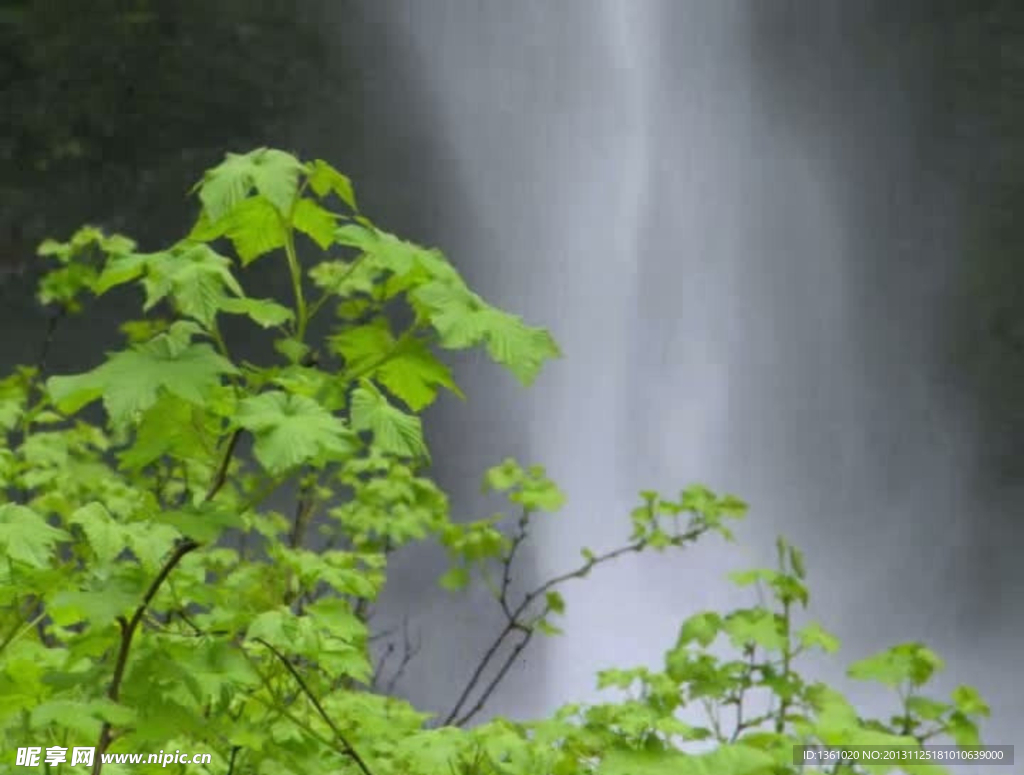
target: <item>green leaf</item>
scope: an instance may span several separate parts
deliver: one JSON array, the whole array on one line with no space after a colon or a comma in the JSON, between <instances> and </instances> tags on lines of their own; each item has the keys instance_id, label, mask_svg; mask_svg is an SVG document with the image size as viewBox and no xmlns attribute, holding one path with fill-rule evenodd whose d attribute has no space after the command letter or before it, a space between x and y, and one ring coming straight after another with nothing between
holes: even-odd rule
<instances>
[{"instance_id":1,"label":"green leaf","mask_svg":"<svg viewBox=\"0 0 1024 775\"><path fill-rule=\"evenodd\" d=\"M315 192L318 197L323 198L330 192L335 193L341 201L354 211L358 209L351 181L327 162L318 159L307 166L309 187Z\"/></svg>"},{"instance_id":2,"label":"green leaf","mask_svg":"<svg viewBox=\"0 0 1024 775\"><path fill-rule=\"evenodd\" d=\"M440 577L439 582L440 586L445 589L453 592L461 590L467 587L471 579L469 571L465 566L458 565L450 568Z\"/></svg>"},{"instance_id":3,"label":"green leaf","mask_svg":"<svg viewBox=\"0 0 1024 775\"><path fill-rule=\"evenodd\" d=\"M280 214L287 216L297 193L299 176L303 171L303 165L292 155L276 149L259 148L245 154L228 153L222 163L206 172L198 186L200 199L211 220L217 221L255 190L273 204Z\"/></svg>"},{"instance_id":4,"label":"green leaf","mask_svg":"<svg viewBox=\"0 0 1024 775\"><path fill-rule=\"evenodd\" d=\"M375 378L386 388L414 411L421 411L433 402L440 387L446 387L458 396L463 397L447 366L436 358L425 343L418 339L406 338L396 341L392 335L386 319L379 318L368 324L347 329L331 337L332 350L342 356L349 371L371 378Z\"/></svg>"},{"instance_id":5,"label":"green leaf","mask_svg":"<svg viewBox=\"0 0 1024 775\"><path fill-rule=\"evenodd\" d=\"M133 444L119 454L121 462L127 469L138 470L167 454L182 460L193 460L210 464L215 456L215 446L220 434L220 423L218 419L194 404L165 392L152 407L142 413Z\"/></svg>"},{"instance_id":6,"label":"green leaf","mask_svg":"<svg viewBox=\"0 0 1024 775\"><path fill-rule=\"evenodd\" d=\"M143 282L147 295L145 310L149 310L164 297L170 295L180 313L194 318L207 327L211 326L220 304L228 292L240 297L243 293L231 272L229 259L218 254L204 243L165 253L148 256L146 277Z\"/></svg>"},{"instance_id":7,"label":"green leaf","mask_svg":"<svg viewBox=\"0 0 1024 775\"><path fill-rule=\"evenodd\" d=\"M964 714L969 716L976 715L986 717L990 716L990 711L989 707L982 698L979 692L972 686L962 685L953 690L952 697L952 701L957 710Z\"/></svg>"},{"instance_id":8,"label":"green leaf","mask_svg":"<svg viewBox=\"0 0 1024 775\"><path fill-rule=\"evenodd\" d=\"M228 298L220 301L220 310L225 313L245 315L263 328L269 328L281 326L293 320L294 316L292 310L272 300L247 298Z\"/></svg>"},{"instance_id":9,"label":"green leaf","mask_svg":"<svg viewBox=\"0 0 1024 775\"><path fill-rule=\"evenodd\" d=\"M776 571L768 569L753 569L749 570L732 572L727 575L727 578L739 587L744 587L753 585L761 582L765 582L770 584L776 580L780 574Z\"/></svg>"},{"instance_id":10,"label":"green leaf","mask_svg":"<svg viewBox=\"0 0 1024 775\"><path fill-rule=\"evenodd\" d=\"M437 332L442 346L451 349L464 349L485 341L489 355L494 361L508 368L525 386L534 380L545 361L560 356L560 350L546 330L525 325L519 317L490 307L462 285L448 281L435 281L416 288L412 293L412 299L425 310L430 321Z\"/></svg>"},{"instance_id":11,"label":"green leaf","mask_svg":"<svg viewBox=\"0 0 1024 775\"><path fill-rule=\"evenodd\" d=\"M69 626L85 621L92 622L99 626L105 625L136 608L141 600L144 587L141 582L136 588L124 579L119 579L117 584L107 583L102 590L65 590L57 593L49 602L47 610L55 623L61 626Z\"/></svg>"},{"instance_id":12,"label":"green leaf","mask_svg":"<svg viewBox=\"0 0 1024 775\"><path fill-rule=\"evenodd\" d=\"M94 501L79 508L72 515L69 521L73 524L80 524L90 545L100 562L105 564L111 562L121 554L128 544L128 540L123 527L115 522L106 508L98 502Z\"/></svg>"},{"instance_id":13,"label":"green leaf","mask_svg":"<svg viewBox=\"0 0 1024 775\"><path fill-rule=\"evenodd\" d=\"M390 404L380 392L369 380L363 379L359 387L353 391L351 403L351 418L352 426L356 431L371 431L375 442L381 451L403 457L420 458L428 458L428 452L423 438L420 418L405 413Z\"/></svg>"},{"instance_id":14,"label":"green leaf","mask_svg":"<svg viewBox=\"0 0 1024 775\"><path fill-rule=\"evenodd\" d=\"M388 390L401 399L414 411L420 411L430 405L435 399L439 388L444 387L459 397L464 398L463 394L456 384L448 367L434 356L425 342L415 339L407 339L402 341L393 353L377 372L377 378Z\"/></svg>"},{"instance_id":15,"label":"green leaf","mask_svg":"<svg viewBox=\"0 0 1024 775\"><path fill-rule=\"evenodd\" d=\"M838 651L840 647L840 643L837 637L825 630L819 623L812 622L799 630L797 634L802 645L807 648L812 648L817 647L828 653L834 653Z\"/></svg>"},{"instance_id":16,"label":"green leaf","mask_svg":"<svg viewBox=\"0 0 1024 775\"><path fill-rule=\"evenodd\" d=\"M132 281L140 277L144 274L150 256L146 254L115 255L108 261L93 288L94 294L101 295L112 288Z\"/></svg>"},{"instance_id":17,"label":"green leaf","mask_svg":"<svg viewBox=\"0 0 1024 775\"><path fill-rule=\"evenodd\" d=\"M238 424L251 432L255 436L254 454L268 472L278 474L307 462L344 459L357 450L356 440L350 430L336 417L311 398L276 390L240 401L238 412Z\"/></svg>"},{"instance_id":18,"label":"green leaf","mask_svg":"<svg viewBox=\"0 0 1024 775\"><path fill-rule=\"evenodd\" d=\"M741 647L750 642L770 651L780 651L787 645L787 639L780 617L766 609L755 608L731 612L726 618L723 629L728 635L734 646Z\"/></svg>"},{"instance_id":19,"label":"green leaf","mask_svg":"<svg viewBox=\"0 0 1024 775\"><path fill-rule=\"evenodd\" d=\"M532 383L546 360L560 357L560 352L549 332L544 329L526 326L519 317L493 309L478 314L484 317L484 326L486 331L488 352L496 362L505 366L526 386Z\"/></svg>"},{"instance_id":20,"label":"green leaf","mask_svg":"<svg viewBox=\"0 0 1024 775\"><path fill-rule=\"evenodd\" d=\"M32 724L45 728L62 728L70 730L83 737L91 737L98 734L105 719L119 726L131 724L137 716L133 710L106 699L88 700L89 701L50 700L33 708L30 716Z\"/></svg>"},{"instance_id":21,"label":"green leaf","mask_svg":"<svg viewBox=\"0 0 1024 775\"><path fill-rule=\"evenodd\" d=\"M83 406L101 397L113 424L118 427L137 418L156 403L162 390L201 406L220 383L221 376L238 373L235 367L212 349L209 344L191 344L193 329L179 321L166 333L150 341L113 355L102 365L88 372L73 376L54 376L47 381L47 387L54 402L64 413L74 413Z\"/></svg>"},{"instance_id":22,"label":"green leaf","mask_svg":"<svg viewBox=\"0 0 1024 775\"><path fill-rule=\"evenodd\" d=\"M337 227L337 216L327 211L311 200L303 198L296 203L292 221L295 228L310 237L321 249L325 250L334 243L334 233Z\"/></svg>"},{"instance_id":23,"label":"green leaf","mask_svg":"<svg viewBox=\"0 0 1024 775\"><path fill-rule=\"evenodd\" d=\"M676 645L677 648L696 641L701 647L706 647L715 640L722 628L723 622L721 616L715 612L708 611L695 614L687 619L681 626Z\"/></svg>"},{"instance_id":24,"label":"green leaf","mask_svg":"<svg viewBox=\"0 0 1024 775\"><path fill-rule=\"evenodd\" d=\"M565 609L565 604L564 599L561 594L556 591L550 591L546 593L546 608L553 613L560 614L564 613Z\"/></svg>"},{"instance_id":25,"label":"green leaf","mask_svg":"<svg viewBox=\"0 0 1024 775\"><path fill-rule=\"evenodd\" d=\"M499 492L504 492L520 485L524 478L524 471L517 461L512 458L506 458L502 463L487 470L484 479L484 491L493 490Z\"/></svg>"},{"instance_id":26,"label":"green leaf","mask_svg":"<svg viewBox=\"0 0 1024 775\"><path fill-rule=\"evenodd\" d=\"M419 266L418 259L425 250L415 244L402 240L391 234L371 226L354 223L348 223L336 228L333 240L339 244L358 249L366 254L373 266L380 270L385 270L395 275L404 276Z\"/></svg>"},{"instance_id":27,"label":"green leaf","mask_svg":"<svg viewBox=\"0 0 1024 775\"><path fill-rule=\"evenodd\" d=\"M949 705L932 699L920 696L912 696L906 699L906 707L910 713L922 719L932 721L937 721L943 717L949 710Z\"/></svg>"},{"instance_id":28,"label":"green leaf","mask_svg":"<svg viewBox=\"0 0 1024 775\"><path fill-rule=\"evenodd\" d=\"M215 543L227 529L240 529L245 527L244 521L236 510L211 503L206 503L199 506L160 512L153 517L155 521L175 528L182 535L203 543Z\"/></svg>"},{"instance_id":29,"label":"green leaf","mask_svg":"<svg viewBox=\"0 0 1024 775\"><path fill-rule=\"evenodd\" d=\"M545 618L541 618L536 621L535 626L540 633L548 637L554 637L564 634L563 630L555 625Z\"/></svg>"},{"instance_id":30,"label":"green leaf","mask_svg":"<svg viewBox=\"0 0 1024 775\"><path fill-rule=\"evenodd\" d=\"M258 196L244 200L215 222L204 212L190 234L190 239L207 242L226 236L237 252L243 266L247 266L258 258L284 246L286 239L286 230L281 216L272 203L263 197Z\"/></svg>"},{"instance_id":31,"label":"green leaf","mask_svg":"<svg viewBox=\"0 0 1024 775\"><path fill-rule=\"evenodd\" d=\"M908 643L895 646L885 651L852 664L846 673L853 679L875 681L888 686L897 687L909 680L914 686L919 686L928 681L934 672L942 669L942 660L930 650L918 643Z\"/></svg>"},{"instance_id":32,"label":"green leaf","mask_svg":"<svg viewBox=\"0 0 1024 775\"><path fill-rule=\"evenodd\" d=\"M57 543L72 538L65 532L48 524L44 518L31 509L24 506L9 503L0 505L0 548L2 555L13 561L24 563L36 568L47 568Z\"/></svg>"},{"instance_id":33,"label":"green leaf","mask_svg":"<svg viewBox=\"0 0 1024 775\"><path fill-rule=\"evenodd\" d=\"M380 275L378 269L370 262L357 258L351 261L325 261L312 268L309 274L315 285L327 292L343 297L349 297L357 294L372 295Z\"/></svg>"},{"instance_id":34,"label":"green leaf","mask_svg":"<svg viewBox=\"0 0 1024 775\"><path fill-rule=\"evenodd\" d=\"M949 734L958 746L962 747L971 747L981 745L980 733L977 724L961 712L957 711L952 714L947 722L946 727Z\"/></svg>"},{"instance_id":35,"label":"green leaf","mask_svg":"<svg viewBox=\"0 0 1024 775\"><path fill-rule=\"evenodd\" d=\"M771 775L775 770L775 758L767 752L742 744L724 745L709 753L700 755L686 755L674 750L654 751L620 750L614 751L604 758L597 771L598 775Z\"/></svg>"},{"instance_id":36,"label":"green leaf","mask_svg":"<svg viewBox=\"0 0 1024 775\"><path fill-rule=\"evenodd\" d=\"M367 324L348 328L330 337L329 341L332 351L341 356L345 362L345 367L350 373L363 372L388 354L393 347L395 341L392 335L388 321L381 316Z\"/></svg>"}]
</instances>

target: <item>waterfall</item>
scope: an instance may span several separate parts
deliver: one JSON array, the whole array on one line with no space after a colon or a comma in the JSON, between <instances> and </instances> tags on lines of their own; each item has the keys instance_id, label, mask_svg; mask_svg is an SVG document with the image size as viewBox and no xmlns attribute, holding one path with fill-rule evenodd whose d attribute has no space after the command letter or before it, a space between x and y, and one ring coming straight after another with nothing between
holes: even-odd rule
<instances>
[{"instance_id":1,"label":"waterfall","mask_svg":"<svg viewBox=\"0 0 1024 775\"><path fill-rule=\"evenodd\" d=\"M770 544L780 531L807 550L814 614L844 639L844 663L899 641L924 639L952 662L947 683L977 682L1008 730L1024 709L999 678L1009 670L1006 627L964 620L978 595L958 552L970 532L972 442L969 417L935 377L944 294L953 281L959 220L955 203L914 166L914 73L869 66L856 34L871 20L839 3L760 6L754 2L649 0L438 1L389 3L389 23L437 124L433 130L467 206L453 215L444 244L475 285L499 304L551 329L565 351L525 397L489 396L499 424L475 431L441 456L461 471L491 465L482 449L525 449L525 462L543 463L570 495L566 512L540 525L531 556L538 579L574 565L579 545L608 549L626 537L637 490L654 486L669 494L693 480L737 493L753 503L741 550L712 543L683 555L628 558L567 590L566 635L540 644L514 679L528 686L511 704L497 696L495 709L520 715L544 714L565 700L592 698L596 669L657 661L687 614L746 601L722 581L729 569L771 563ZM855 697L883 713L882 698L863 689ZM811 665L830 681L841 679L834 667Z\"/></svg>"}]
</instances>

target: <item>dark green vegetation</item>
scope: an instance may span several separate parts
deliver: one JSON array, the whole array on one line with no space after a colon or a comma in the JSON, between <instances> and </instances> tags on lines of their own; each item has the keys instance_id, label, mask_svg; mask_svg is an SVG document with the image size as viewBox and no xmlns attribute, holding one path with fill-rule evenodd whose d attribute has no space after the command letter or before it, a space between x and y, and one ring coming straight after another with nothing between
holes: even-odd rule
<instances>
[{"instance_id":1,"label":"dark green vegetation","mask_svg":"<svg viewBox=\"0 0 1024 775\"><path fill-rule=\"evenodd\" d=\"M556 635L565 604L558 589L626 553L680 551L712 533L730 538L729 524L746 511L742 501L692 485L674 499L642 492L619 547L581 550L580 564L522 594L514 592L515 556L537 520L553 519L564 498L542 470L507 461L487 472L484 484L508 499L508 514L458 524L450 519L446 497L424 473L429 454L419 416L442 390L460 393L443 353L479 347L526 385L558 350L548 333L490 305L474 292L440 252L404 241L380 229L359 211L349 179L321 160L305 163L282 151L263 149L226 158L195 187L202 208L188 236L155 253L138 253L131 239L87 226L65 242L43 241L38 253L50 264L37 298L65 318L86 315L117 285L141 289L144 315L123 322L124 343L85 374L46 376L40 364L19 368L0 382L0 427L7 440L0 464L0 736L8 763L18 747L96 745L100 752L211 751L210 773L356 773L380 775L573 775L765 775L791 772L794 743L917 745L926 739L978 743L977 722L988 710L973 688L960 687L948 702L928 697L926 684L942 663L921 644L904 644L850 667L850 676L889 685L898 699L891 718L864 718L836 691L800 677L797 658L810 651L835 652L837 640L803 615L809 600L800 551L779 539L777 567L737 574L735 583L756 588L758 604L729 612L701 612L684 622L661 667L607 670L597 680L619 693L604 704L566 706L547 719L529 723L500 719L470 726L518 655L537 637ZM450 570L438 581L454 591L473 583L486 586L506 621L448 713L434 719L389 694L387 672L371 660L375 603L394 551L423 540L438 542L450 553ZM271 341L277 357L262 365L235 357L223 332L230 320ZM244 271L258 260L289 279L290 300L249 296ZM292 485L297 495L287 514L267 504ZM818 772L889 772L892 768L839 765ZM145 772L146 767L97 764L94 772ZM916 764L909 773L944 771Z\"/></svg>"}]
</instances>

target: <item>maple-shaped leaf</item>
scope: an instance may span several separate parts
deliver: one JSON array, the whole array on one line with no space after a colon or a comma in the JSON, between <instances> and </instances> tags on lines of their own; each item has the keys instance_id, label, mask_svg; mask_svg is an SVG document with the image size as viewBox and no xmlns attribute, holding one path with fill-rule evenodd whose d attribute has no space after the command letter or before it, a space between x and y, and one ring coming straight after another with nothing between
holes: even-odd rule
<instances>
[{"instance_id":1,"label":"maple-shaped leaf","mask_svg":"<svg viewBox=\"0 0 1024 775\"><path fill-rule=\"evenodd\" d=\"M488 308L476 313L477 324L484 329L487 342L487 350L493 360L509 369L524 385L532 384L546 360L560 357L560 350L548 331L542 328L528 326L519 317L494 308Z\"/></svg>"},{"instance_id":2,"label":"maple-shaped leaf","mask_svg":"<svg viewBox=\"0 0 1024 775\"><path fill-rule=\"evenodd\" d=\"M80 525L89 544L100 561L105 564L114 561L128 545L128 539L124 527L116 522L107 509L100 502L94 501L79 508L70 516L69 523Z\"/></svg>"},{"instance_id":3,"label":"maple-shaped leaf","mask_svg":"<svg viewBox=\"0 0 1024 775\"><path fill-rule=\"evenodd\" d=\"M148 311L163 298L170 295L181 313L194 318L206 326L211 326L221 302L229 293L239 297L245 295L232 273L230 259L218 254L205 244L195 244L150 256L143 284L147 297L144 310Z\"/></svg>"},{"instance_id":4,"label":"maple-shaped leaf","mask_svg":"<svg viewBox=\"0 0 1024 775\"><path fill-rule=\"evenodd\" d=\"M145 311L149 310L165 297L170 297L178 311L201 322L207 326L211 325L222 300L232 296L244 296L243 292L231 271L231 261L204 244L182 243L166 251L149 254L135 254L116 256L109 261L95 286L96 293L100 294L114 287L141 277L146 294Z\"/></svg>"},{"instance_id":5,"label":"maple-shaped leaf","mask_svg":"<svg viewBox=\"0 0 1024 775\"><path fill-rule=\"evenodd\" d=\"M392 356L387 359L376 372L377 380L392 393L403 401L414 411L420 411L433 403L440 387L445 387L461 398L465 397L455 382L447 365L437 359L425 342L415 339L406 339L397 346Z\"/></svg>"},{"instance_id":6,"label":"maple-shaped leaf","mask_svg":"<svg viewBox=\"0 0 1024 775\"><path fill-rule=\"evenodd\" d=\"M409 242L402 240L394 235L369 225L354 222L342 225L335 230L333 238L339 244L355 248L366 254L374 266L379 270L386 270L396 275L404 275L417 268L420 253L426 252L424 248Z\"/></svg>"},{"instance_id":7,"label":"maple-shaped leaf","mask_svg":"<svg viewBox=\"0 0 1024 775\"><path fill-rule=\"evenodd\" d=\"M519 317L493 308L459 282L440 280L425 284L411 292L416 309L429 320L439 335L441 346L452 349L464 349L485 342L491 359L507 368L525 385L529 385L535 378L546 360L560 356L560 351L550 334L544 329L527 326Z\"/></svg>"},{"instance_id":8,"label":"maple-shaped leaf","mask_svg":"<svg viewBox=\"0 0 1024 775\"><path fill-rule=\"evenodd\" d=\"M322 160L318 159L307 165L308 181L310 187L321 199L331 192L335 193L348 207L354 211L358 209L356 203L353 187L349 178L337 170L332 165Z\"/></svg>"},{"instance_id":9,"label":"maple-shaped leaf","mask_svg":"<svg viewBox=\"0 0 1024 775\"><path fill-rule=\"evenodd\" d=\"M155 404L162 389L191 403L200 404L219 386L222 375L237 374L237 369L208 344L190 342L196 328L194 323L176 322L169 331L131 349L111 355L106 362L91 371L72 376L55 376L47 380L47 388L57 407L66 413L73 413L100 397L114 426L122 426Z\"/></svg>"},{"instance_id":10,"label":"maple-shaped leaf","mask_svg":"<svg viewBox=\"0 0 1024 775\"><path fill-rule=\"evenodd\" d=\"M369 431L373 433L374 440L380 450L403 457L429 457L425 442L423 438L421 421L417 416L407 414L389 403L384 395L368 380L364 378L358 388L353 391L351 402L351 420L353 428L358 431Z\"/></svg>"},{"instance_id":11,"label":"maple-shaped leaf","mask_svg":"<svg viewBox=\"0 0 1024 775\"><path fill-rule=\"evenodd\" d=\"M7 503L0 506L0 559L24 563L37 568L43 568L48 566L56 544L61 541L70 540L71 536L64 531L53 527L41 516L28 507Z\"/></svg>"},{"instance_id":12,"label":"maple-shaped leaf","mask_svg":"<svg viewBox=\"0 0 1024 775\"><path fill-rule=\"evenodd\" d=\"M207 171L197 187L200 199L211 221L215 222L246 198L254 189L273 205L281 215L287 215L296 195L300 175L303 171L303 165L292 155L276 149L259 148L245 154L228 153L221 164Z\"/></svg>"},{"instance_id":13,"label":"maple-shaped leaf","mask_svg":"<svg viewBox=\"0 0 1024 775\"><path fill-rule=\"evenodd\" d=\"M310 237L321 249L325 250L333 244L338 216L324 209L314 201L310 199L303 198L297 202L292 216L292 223L295 228Z\"/></svg>"},{"instance_id":14,"label":"maple-shaped leaf","mask_svg":"<svg viewBox=\"0 0 1024 775\"><path fill-rule=\"evenodd\" d=\"M239 402L238 424L255 436L254 454L268 472L276 474L313 460L339 459L350 455L359 447L355 436L343 423L312 398L274 390Z\"/></svg>"},{"instance_id":15,"label":"maple-shaped leaf","mask_svg":"<svg viewBox=\"0 0 1024 775\"><path fill-rule=\"evenodd\" d=\"M350 327L330 336L329 343L331 350L342 357L349 372L360 371L368 367L388 354L393 347L395 341L386 318L379 317L367 324Z\"/></svg>"},{"instance_id":16,"label":"maple-shaped leaf","mask_svg":"<svg viewBox=\"0 0 1024 775\"><path fill-rule=\"evenodd\" d=\"M204 210L189 235L190 239L207 243L224 236L231 241L243 265L246 266L261 256L283 247L286 239L286 231L284 221L275 206L266 197L254 196L242 201L221 217L215 220Z\"/></svg>"}]
</instances>

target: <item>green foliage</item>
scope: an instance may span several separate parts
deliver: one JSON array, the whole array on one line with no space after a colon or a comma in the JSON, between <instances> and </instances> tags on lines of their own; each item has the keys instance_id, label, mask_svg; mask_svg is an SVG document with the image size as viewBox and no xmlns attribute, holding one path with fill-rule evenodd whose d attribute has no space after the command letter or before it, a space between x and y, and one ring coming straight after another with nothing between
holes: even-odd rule
<instances>
[{"instance_id":1,"label":"green foliage","mask_svg":"<svg viewBox=\"0 0 1024 775\"><path fill-rule=\"evenodd\" d=\"M890 720L862 718L837 692L802 679L793 663L804 651L836 651L837 640L817 623L795 623L809 599L801 553L780 540L778 567L736 574L735 583L758 587L761 604L727 613L701 612L687 619L661 667L603 671L598 685L625 695L613 702L565 706L548 719L521 724L503 718L471 726L520 654L537 635L556 636L567 605L561 587L618 558L648 551L682 550L709 533L731 538L729 523L745 514L744 502L694 485L672 499L644 491L623 545L600 552L583 548L580 564L524 590L514 565L537 520L555 518L566 498L541 468L507 460L486 472L484 487L505 497L512 513L459 522L451 520L447 498L424 471L430 455L419 414L444 390L461 396L443 351L478 346L525 383L558 351L549 334L489 305L469 289L443 255L389 235L357 210L351 182L321 159L307 164L282 151L261 149L229 157L196 184L202 211L187 238L156 253L138 253L129 239L86 227L65 243L46 241L39 252L57 266L41 283L39 300L74 315L116 285L140 288L143 313L161 314L125 322L126 346L84 374L43 377L36 368L22 368L0 381L0 489L0 736L4 749L95 744L101 753L177 750L212 753L211 772L272 774L326 772L384 775L614 775L790 773L796 743L913 744L945 734L964 746L977 743L977 719L989 711L973 688L961 687L946 704L922 691L942 662L920 644L905 644L851 666L850 675L896 689L902 705ZM393 552L425 540L444 547L451 565L438 582L453 592L478 582L489 591L505 621L445 714L425 714L391 695L390 688L415 651L406 638L402 663L388 674L373 611ZM258 258L276 255L291 284L291 300L250 298L237 271ZM264 337L277 362L262 367L236 359L221 325L225 314L249 319L248 337ZM183 765L149 767L106 762L103 772L185 771ZM268 505L287 486L294 491L294 509L286 516ZM300 258L315 250L323 259L309 266ZM706 724L688 720L697 709L706 711Z\"/></svg>"}]
</instances>

